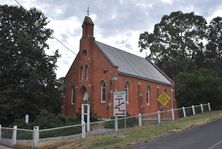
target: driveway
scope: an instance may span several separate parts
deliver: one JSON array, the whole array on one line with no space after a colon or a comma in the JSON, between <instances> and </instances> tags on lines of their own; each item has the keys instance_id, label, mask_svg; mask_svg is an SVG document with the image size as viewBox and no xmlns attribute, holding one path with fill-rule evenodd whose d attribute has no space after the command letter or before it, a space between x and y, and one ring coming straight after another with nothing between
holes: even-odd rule
<instances>
[{"instance_id":1,"label":"driveway","mask_svg":"<svg viewBox=\"0 0 222 149\"><path fill-rule=\"evenodd\" d=\"M138 144L129 146L127 146L127 149L222 149L222 119L220 119L202 126L191 128L178 133L171 134L157 138L147 143Z\"/></svg>"}]
</instances>

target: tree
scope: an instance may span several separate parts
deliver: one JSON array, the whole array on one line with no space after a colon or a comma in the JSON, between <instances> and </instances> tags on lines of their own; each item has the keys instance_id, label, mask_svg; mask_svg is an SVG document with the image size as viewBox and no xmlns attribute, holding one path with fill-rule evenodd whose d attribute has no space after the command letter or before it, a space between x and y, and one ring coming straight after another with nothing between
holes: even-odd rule
<instances>
[{"instance_id":1,"label":"tree","mask_svg":"<svg viewBox=\"0 0 222 149\"><path fill-rule=\"evenodd\" d=\"M191 71L195 69L201 68L205 65L204 62L204 49L205 51L204 41L207 37L205 31L206 33L207 24L206 20L201 16L195 15L193 12L189 13L184 13L180 11L176 11L178 12L173 12L169 15L164 15L159 23L155 25L153 33L143 32L145 33L140 34L139 42L139 46L141 51L146 50L150 50L149 58L153 61L165 72L172 78L174 79L176 75L180 72L187 72Z\"/></svg>"},{"instance_id":2,"label":"tree","mask_svg":"<svg viewBox=\"0 0 222 149\"><path fill-rule=\"evenodd\" d=\"M210 23L208 29L208 40L205 57L206 57L206 63L209 69L211 69L216 73L218 77L222 78L222 17L215 17L217 18L213 18Z\"/></svg>"},{"instance_id":3,"label":"tree","mask_svg":"<svg viewBox=\"0 0 222 149\"><path fill-rule=\"evenodd\" d=\"M210 102L212 105L213 109L217 109L221 108L222 104L221 95L222 97L222 86L219 79L214 76L216 75L214 75L207 70L197 70L199 71L194 71L190 73L181 73L177 75L176 80L175 86L176 90L176 97L178 106L185 106L196 105L202 103L206 103Z\"/></svg>"},{"instance_id":4,"label":"tree","mask_svg":"<svg viewBox=\"0 0 222 149\"><path fill-rule=\"evenodd\" d=\"M213 18L208 25L205 19L201 16L195 15L193 12L189 13L183 13L180 11L173 12L169 15L164 15L159 23L155 25L153 33L143 32L145 33L140 34L139 45L141 50L149 50L151 55L147 56L154 62L175 81L176 98L179 106L187 106L193 104L199 104L205 102L211 102L214 108L219 108L222 104L221 98L222 74L222 17ZM201 69L206 69L209 71L203 70Z\"/></svg>"},{"instance_id":5,"label":"tree","mask_svg":"<svg viewBox=\"0 0 222 149\"><path fill-rule=\"evenodd\" d=\"M34 8L27 10L22 7L18 7L5 5L0 5L0 81L0 122L6 124L12 123L14 119L24 117L25 114L29 114L33 120L41 110L46 110L54 113L58 112L60 108L61 96L57 88L56 74L55 73L57 59L59 55L57 50L54 55L46 55L44 50L49 48L46 42L49 39L53 32L52 30L44 27L49 23L43 13Z\"/></svg>"}]
</instances>

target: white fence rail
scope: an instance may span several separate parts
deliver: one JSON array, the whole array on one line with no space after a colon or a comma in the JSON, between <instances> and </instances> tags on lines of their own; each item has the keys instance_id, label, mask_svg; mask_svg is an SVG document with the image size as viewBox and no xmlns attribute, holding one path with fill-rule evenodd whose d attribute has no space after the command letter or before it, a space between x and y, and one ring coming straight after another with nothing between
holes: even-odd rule
<instances>
[{"instance_id":1,"label":"white fence rail","mask_svg":"<svg viewBox=\"0 0 222 149\"><path fill-rule=\"evenodd\" d=\"M194 106L178 108L164 111L158 111L154 113L142 114L138 114L137 116L133 116L118 118L103 121L91 122L89 125L82 121L82 124L53 128L45 129L41 129L37 126L34 127L33 130L16 128L17 126L12 127L14 128L4 127L0 126L0 144L8 146L14 146L18 145L20 146L24 146L24 148L44 148L44 146L47 146L59 144L66 142L70 142L74 139L80 139L80 138L84 139L88 135L92 135L110 133L119 131L121 129L126 128L151 124L159 124L163 121L175 120L180 118L184 118L204 112L211 111L210 103L206 104L202 104ZM86 131L86 126L90 126L90 131Z\"/></svg>"}]
</instances>

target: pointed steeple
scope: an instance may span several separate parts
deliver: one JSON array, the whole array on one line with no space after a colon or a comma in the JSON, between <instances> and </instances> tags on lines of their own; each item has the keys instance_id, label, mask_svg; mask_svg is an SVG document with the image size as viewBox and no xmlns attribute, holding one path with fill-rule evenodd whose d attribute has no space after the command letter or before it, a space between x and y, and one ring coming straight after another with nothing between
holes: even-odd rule
<instances>
[{"instance_id":1,"label":"pointed steeple","mask_svg":"<svg viewBox=\"0 0 222 149\"><path fill-rule=\"evenodd\" d=\"M93 37L94 33L94 24L90 17L89 16L85 16L82 26L82 37L85 38L89 37Z\"/></svg>"}]
</instances>

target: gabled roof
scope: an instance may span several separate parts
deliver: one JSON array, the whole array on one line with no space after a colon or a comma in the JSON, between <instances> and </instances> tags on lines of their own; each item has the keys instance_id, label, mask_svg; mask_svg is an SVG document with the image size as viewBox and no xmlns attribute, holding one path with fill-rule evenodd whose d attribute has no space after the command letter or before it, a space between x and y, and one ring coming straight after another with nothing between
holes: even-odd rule
<instances>
[{"instance_id":1,"label":"gabled roof","mask_svg":"<svg viewBox=\"0 0 222 149\"><path fill-rule=\"evenodd\" d=\"M118 70L120 74L122 74L134 77L152 81L161 83L169 85L172 85L172 83L170 79L155 65L150 61L142 57L137 56L121 50L110 46L100 42L96 41L96 44L100 49L103 53L109 60L114 66L118 66Z\"/></svg>"}]
</instances>

